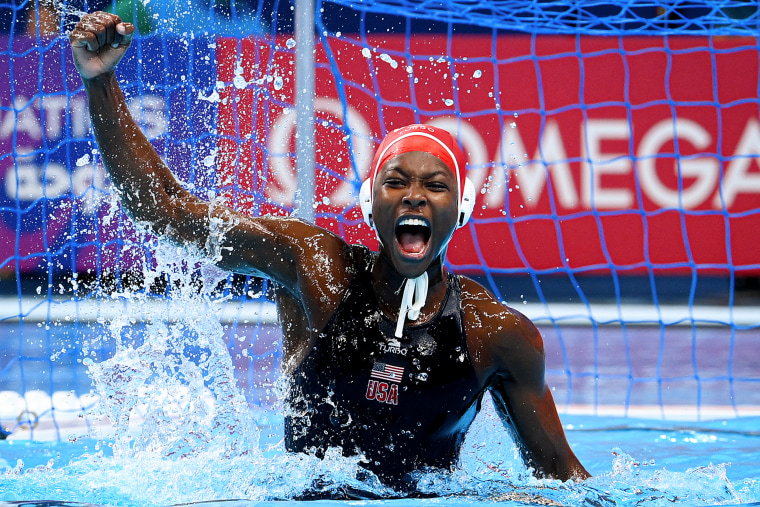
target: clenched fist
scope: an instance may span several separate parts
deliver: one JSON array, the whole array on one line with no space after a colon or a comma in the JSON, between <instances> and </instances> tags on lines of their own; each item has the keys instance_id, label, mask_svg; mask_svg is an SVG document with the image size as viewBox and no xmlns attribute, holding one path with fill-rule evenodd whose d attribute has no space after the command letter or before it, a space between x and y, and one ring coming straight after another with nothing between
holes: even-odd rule
<instances>
[{"instance_id":1,"label":"clenched fist","mask_svg":"<svg viewBox=\"0 0 760 507\"><path fill-rule=\"evenodd\" d=\"M84 81L113 72L125 53L131 42L135 27L130 23L123 23L119 16L104 12L97 12L84 15L69 36L75 65Z\"/></svg>"}]
</instances>

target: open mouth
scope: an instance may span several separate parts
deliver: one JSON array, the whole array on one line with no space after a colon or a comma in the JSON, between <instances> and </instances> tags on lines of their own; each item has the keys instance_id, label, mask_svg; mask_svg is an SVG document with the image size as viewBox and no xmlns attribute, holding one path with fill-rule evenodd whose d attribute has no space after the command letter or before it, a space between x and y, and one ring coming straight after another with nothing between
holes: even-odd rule
<instances>
[{"instance_id":1,"label":"open mouth","mask_svg":"<svg viewBox=\"0 0 760 507\"><path fill-rule=\"evenodd\" d=\"M427 249L431 234L430 224L425 219L414 217L401 218L397 224L395 230L396 240L402 252L407 255L416 256L420 256L424 254Z\"/></svg>"}]
</instances>

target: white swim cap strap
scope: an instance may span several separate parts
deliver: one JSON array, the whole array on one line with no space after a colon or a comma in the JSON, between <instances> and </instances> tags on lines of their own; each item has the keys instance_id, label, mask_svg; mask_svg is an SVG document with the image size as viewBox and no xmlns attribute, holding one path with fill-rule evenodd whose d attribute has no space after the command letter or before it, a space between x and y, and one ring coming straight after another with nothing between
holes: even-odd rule
<instances>
[{"instance_id":1,"label":"white swim cap strap","mask_svg":"<svg viewBox=\"0 0 760 507\"><path fill-rule=\"evenodd\" d=\"M395 335L398 339L402 337L404 324L406 317L410 320L417 320L426 301L428 289L428 276L426 271L417 278L406 280L403 294L401 307L399 313Z\"/></svg>"}]
</instances>

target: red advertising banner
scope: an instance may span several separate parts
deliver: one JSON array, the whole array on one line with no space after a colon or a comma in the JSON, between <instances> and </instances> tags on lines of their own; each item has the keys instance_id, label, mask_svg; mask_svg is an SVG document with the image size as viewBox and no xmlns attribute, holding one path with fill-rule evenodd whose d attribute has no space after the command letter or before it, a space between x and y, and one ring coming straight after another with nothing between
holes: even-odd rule
<instances>
[{"instance_id":1,"label":"red advertising banner","mask_svg":"<svg viewBox=\"0 0 760 507\"><path fill-rule=\"evenodd\" d=\"M374 243L373 234L362 224L355 198L379 139L389 130L417 121L442 126L458 135L469 158L469 176L480 193L471 225L456 233L447 256L452 266L465 271L573 270L586 271L624 270L635 273L650 269L678 272L739 270L743 274L760 273L760 256L754 238L760 228L760 105L758 101L758 48L755 39L684 37L606 37L526 36L426 35L407 37L390 35L359 40L351 36L334 37L317 46L316 103L317 194L315 199L318 223L354 242ZM218 114L217 178L229 203L253 213L281 213L293 205L295 193L294 40L282 37L275 46L256 39L220 39L217 44Z\"/></svg>"}]
</instances>

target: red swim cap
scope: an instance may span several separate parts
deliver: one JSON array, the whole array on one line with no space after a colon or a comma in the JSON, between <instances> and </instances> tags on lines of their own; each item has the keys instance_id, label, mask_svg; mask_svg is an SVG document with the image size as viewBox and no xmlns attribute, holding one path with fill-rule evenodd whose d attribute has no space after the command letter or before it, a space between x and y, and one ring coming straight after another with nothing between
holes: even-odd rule
<instances>
[{"instance_id":1,"label":"red swim cap","mask_svg":"<svg viewBox=\"0 0 760 507\"><path fill-rule=\"evenodd\" d=\"M465 175L466 164L464 155L457 141L448 131L434 126L418 124L413 124L395 130L387 134L376 151L370 169L370 192L374 187L374 181L379 171L391 158L407 152L418 151L430 153L438 158L448 166L456 176L459 189L459 196L460 204L464 193Z\"/></svg>"}]
</instances>

